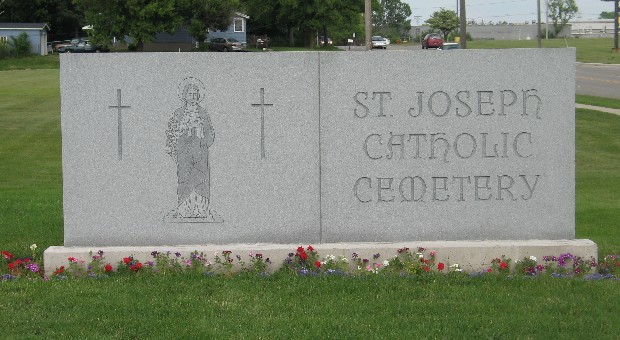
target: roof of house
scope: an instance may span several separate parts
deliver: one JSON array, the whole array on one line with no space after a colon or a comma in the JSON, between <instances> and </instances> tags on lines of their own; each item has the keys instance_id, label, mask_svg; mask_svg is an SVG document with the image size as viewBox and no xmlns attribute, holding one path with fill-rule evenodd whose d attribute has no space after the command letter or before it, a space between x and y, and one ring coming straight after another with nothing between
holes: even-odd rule
<instances>
[{"instance_id":1,"label":"roof of house","mask_svg":"<svg viewBox=\"0 0 620 340\"><path fill-rule=\"evenodd\" d=\"M47 23L0 23L0 29L8 30L9 29L35 30L50 29Z\"/></svg>"}]
</instances>

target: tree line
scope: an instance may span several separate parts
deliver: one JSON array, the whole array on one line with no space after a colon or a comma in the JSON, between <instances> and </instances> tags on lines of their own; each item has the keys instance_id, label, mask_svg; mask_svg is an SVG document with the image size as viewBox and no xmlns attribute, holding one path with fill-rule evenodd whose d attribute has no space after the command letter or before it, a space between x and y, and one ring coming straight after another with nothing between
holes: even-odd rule
<instances>
[{"instance_id":1,"label":"tree line","mask_svg":"<svg viewBox=\"0 0 620 340\"><path fill-rule=\"evenodd\" d=\"M87 25L93 28L88 32L93 43L103 46L109 46L113 37L121 38L130 37L138 49L145 43L152 41L158 32L171 33L182 27L187 28L190 34L199 41L205 40L208 30L223 30L230 25L230 18L237 11L250 16L249 33L277 37L290 45L314 46L317 36L329 36L341 40L355 36L360 39L364 38L363 20L364 0L156 0L0 0L0 22L41 22L50 25L49 40L63 40L85 35L81 28ZM396 37L407 33L410 28L411 7L399 0L372 0L374 34Z\"/></svg>"}]
</instances>

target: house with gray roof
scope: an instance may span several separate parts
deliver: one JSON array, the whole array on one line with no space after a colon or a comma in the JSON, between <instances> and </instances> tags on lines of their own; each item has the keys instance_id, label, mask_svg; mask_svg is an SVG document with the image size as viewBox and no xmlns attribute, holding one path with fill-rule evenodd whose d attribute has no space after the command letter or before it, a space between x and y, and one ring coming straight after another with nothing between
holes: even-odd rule
<instances>
[{"instance_id":1,"label":"house with gray roof","mask_svg":"<svg viewBox=\"0 0 620 340\"><path fill-rule=\"evenodd\" d=\"M0 23L0 41L10 42L10 37L17 37L23 32L27 33L31 44L31 53L39 55L48 55L47 42L49 27L46 23Z\"/></svg>"}]
</instances>

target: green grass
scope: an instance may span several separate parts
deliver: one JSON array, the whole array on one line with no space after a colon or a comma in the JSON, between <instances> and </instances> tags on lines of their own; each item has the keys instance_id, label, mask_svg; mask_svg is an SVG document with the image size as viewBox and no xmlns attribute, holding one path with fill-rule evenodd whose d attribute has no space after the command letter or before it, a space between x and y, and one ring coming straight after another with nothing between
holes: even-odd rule
<instances>
[{"instance_id":1,"label":"green grass","mask_svg":"<svg viewBox=\"0 0 620 340\"><path fill-rule=\"evenodd\" d=\"M292 277L281 275L266 277L142 276L131 277L114 276L99 280L32 281L25 279L0 283L0 338L11 338L295 338L583 338L614 339L620 331L616 316L620 313L620 288L618 281L590 281L544 277L534 279L526 278L447 276L390 277L380 276L348 277ZM40 249L63 243L59 87L58 70L0 71L0 91L5 99L0 104L0 250L8 250L18 256L29 256L29 244L37 243ZM620 116L585 110L577 110L576 159L576 180L577 236L597 241L600 255L620 252Z\"/></svg>"},{"instance_id":2,"label":"green grass","mask_svg":"<svg viewBox=\"0 0 620 340\"><path fill-rule=\"evenodd\" d=\"M620 109L620 100L618 99L607 98L594 96L585 95L581 95L577 94L576 97L576 103L590 105L605 107L610 108Z\"/></svg>"},{"instance_id":3,"label":"green grass","mask_svg":"<svg viewBox=\"0 0 620 340\"><path fill-rule=\"evenodd\" d=\"M182 276L164 277L144 277L91 280L74 280L50 282L14 282L1 284L3 298L0 302L0 328L4 338L68 338L93 339L118 337L127 338L224 338L228 339L289 338L317 339L428 338L458 339L463 338L583 339L587 338L614 339L620 330L617 319L620 290L616 281L595 282L548 278L539 279L490 277L472 278L459 276L441 277L291 277L287 276L218 278Z\"/></svg>"},{"instance_id":4,"label":"green grass","mask_svg":"<svg viewBox=\"0 0 620 340\"><path fill-rule=\"evenodd\" d=\"M569 39L551 39L542 41L542 48L555 48L576 47L576 59L578 62L595 63L620 64L620 53L612 53L614 42L612 38L575 39L574 37ZM473 49L511 48L536 48L537 44L536 40L474 40L467 42L467 47Z\"/></svg>"},{"instance_id":5,"label":"green grass","mask_svg":"<svg viewBox=\"0 0 620 340\"><path fill-rule=\"evenodd\" d=\"M599 254L620 254L620 116L611 114L579 109L577 113L576 126L576 138L577 144L576 155L576 233L578 238L590 238L599 245Z\"/></svg>"},{"instance_id":6,"label":"green grass","mask_svg":"<svg viewBox=\"0 0 620 340\"><path fill-rule=\"evenodd\" d=\"M59 74L59 70L0 71L0 92L3 98L11 99L0 101L0 184L0 248L20 250L28 243L36 243L45 246L62 244L62 193Z\"/></svg>"},{"instance_id":7,"label":"green grass","mask_svg":"<svg viewBox=\"0 0 620 340\"><path fill-rule=\"evenodd\" d=\"M0 59L0 71L13 70L36 69L59 69L59 54L51 54L47 56L32 56L20 58L12 58Z\"/></svg>"}]
</instances>

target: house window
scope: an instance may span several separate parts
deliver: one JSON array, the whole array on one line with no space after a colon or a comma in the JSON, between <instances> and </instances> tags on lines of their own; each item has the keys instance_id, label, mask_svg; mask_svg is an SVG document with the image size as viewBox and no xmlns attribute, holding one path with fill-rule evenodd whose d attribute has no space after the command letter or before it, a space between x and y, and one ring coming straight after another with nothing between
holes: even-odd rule
<instances>
[{"instance_id":1,"label":"house window","mask_svg":"<svg viewBox=\"0 0 620 340\"><path fill-rule=\"evenodd\" d=\"M244 32L244 30L243 19L239 18L235 18L234 21L234 32Z\"/></svg>"},{"instance_id":2,"label":"house window","mask_svg":"<svg viewBox=\"0 0 620 340\"><path fill-rule=\"evenodd\" d=\"M0 43L7 43L8 41L8 37L6 36L0 36Z\"/></svg>"}]
</instances>

